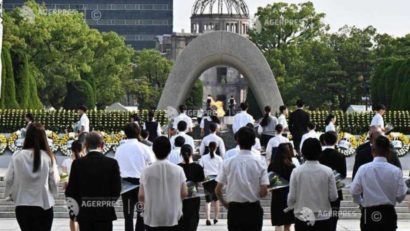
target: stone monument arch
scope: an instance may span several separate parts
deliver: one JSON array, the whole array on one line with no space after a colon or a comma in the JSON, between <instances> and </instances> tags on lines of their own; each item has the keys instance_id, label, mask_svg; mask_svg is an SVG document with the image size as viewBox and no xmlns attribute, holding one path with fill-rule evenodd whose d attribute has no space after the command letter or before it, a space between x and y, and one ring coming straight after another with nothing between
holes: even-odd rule
<instances>
[{"instance_id":1,"label":"stone monument arch","mask_svg":"<svg viewBox=\"0 0 410 231\"><path fill-rule=\"evenodd\" d=\"M219 65L225 65L230 66L236 69L246 77L253 92L260 108L262 109L267 105L272 106L273 110L278 110L279 106L283 105L283 101L271 69L261 51L248 39L240 35L231 32L221 31L204 33L192 41L182 52L177 59L171 72L168 78L157 109L165 109L169 106L175 108L184 103L196 79L198 79L202 72L212 67Z\"/></svg>"}]
</instances>

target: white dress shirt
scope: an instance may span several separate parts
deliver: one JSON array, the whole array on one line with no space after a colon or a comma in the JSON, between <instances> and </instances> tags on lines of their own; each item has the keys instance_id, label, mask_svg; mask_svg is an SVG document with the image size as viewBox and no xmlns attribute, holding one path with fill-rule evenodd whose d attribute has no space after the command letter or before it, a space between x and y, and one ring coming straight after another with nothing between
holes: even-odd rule
<instances>
[{"instance_id":1,"label":"white dress shirt","mask_svg":"<svg viewBox=\"0 0 410 231\"><path fill-rule=\"evenodd\" d=\"M184 132L179 132L179 133L175 135L170 138L170 142L173 150L175 147L175 141L176 137L181 136L185 139L185 144L187 144L191 146L194 151L195 151L195 147L194 140L192 137L192 136L189 135Z\"/></svg>"},{"instance_id":2,"label":"white dress shirt","mask_svg":"<svg viewBox=\"0 0 410 231\"><path fill-rule=\"evenodd\" d=\"M330 201L335 201L338 197L335 178L332 169L326 166L322 165L317 161L306 161L304 164L294 169L291 175L289 191L287 204L289 208L293 208L295 216L297 217L303 216L304 207L310 209L315 215L316 220L325 220L330 218L331 210Z\"/></svg>"},{"instance_id":3,"label":"white dress shirt","mask_svg":"<svg viewBox=\"0 0 410 231\"><path fill-rule=\"evenodd\" d=\"M202 166L204 170L205 176L209 176L218 175L219 172L221 168L223 161L223 160L220 156L216 155L215 154L214 158L211 158L210 154L206 154L199 160L198 164Z\"/></svg>"},{"instance_id":4,"label":"white dress shirt","mask_svg":"<svg viewBox=\"0 0 410 231\"><path fill-rule=\"evenodd\" d=\"M179 115L174 118L173 124L173 128L177 129L178 125L179 122L181 121L185 121L187 124L187 128L185 132L187 132L191 129L193 128L193 123L191 118L184 113L180 113Z\"/></svg>"},{"instance_id":5,"label":"white dress shirt","mask_svg":"<svg viewBox=\"0 0 410 231\"><path fill-rule=\"evenodd\" d=\"M181 147L175 147L170 153L167 158L171 163L178 165L178 164L183 162L183 159L181 155Z\"/></svg>"},{"instance_id":6,"label":"white dress shirt","mask_svg":"<svg viewBox=\"0 0 410 231\"><path fill-rule=\"evenodd\" d=\"M404 200L407 192L407 187L403 179L403 173L399 168L387 162L387 159L383 157L375 157L374 161L361 166L358 171L351 186L351 193L356 203L360 204L364 207L369 207L381 205L393 205Z\"/></svg>"},{"instance_id":7,"label":"white dress shirt","mask_svg":"<svg viewBox=\"0 0 410 231\"><path fill-rule=\"evenodd\" d=\"M169 227L178 225L178 222L182 216L182 208L181 187L186 183L186 177L183 169L179 166L171 163L167 160L159 160L146 168L143 172L139 183L144 187L145 200L144 201L144 224L153 227Z\"/></svg>"},{"instance_id":8,"label":"white dress shirt","mask_svg":"<svg viewBox=\"0 0 410 231\"><path fill-rule=\"evenodd\" d=\"M326 132L336 132L336 128L333 122L331 122L326 126L325 131Z\"/></svg>"},{"instance_id":9,"label":"white dress shirt","mask_svg":"<svg viewBox=\"0 0 410 231\"><path fill-rule=\"evenodd\" d=\"M240 148L238 144L236 147L227 151L224 156L224 161L225 161L234 157L238 155L240 151ZM264 158L261 154L259 150L256 150L253 146L252 148L252 154L256 157L261 159L264 160Z\"/></svg>"},{"instance_id":10,"label":"white dress shirt","mask_svg":"<svg viewBox=\"0 0 410 231\"><path fill-rule=\"evenodd\" d=\"M272 150L273 148L277 148L280 144L287 143L291 142L289 140L289 139L283 136L281 135L283 134L277 134L277 135L270 139L267 145L266 150L266 158L268 162L270 161L272 154Z\"/></svg>"},{"instance_id":11,"label":"white dress shirt","mask_svg":"<svg viewBox=\"0 0 410 231\"><path fill-rule=\"evenodd\" d=\"M129 139L119 146L115 154L115 158L119 164L120 172L122 178L140 178L143 170L147 167L153 162L151 153L149 148L146 148L147 146L141 143L136 139Z\"/></svg>"},{"instance_id":12,"label":"white dress shirt","mask_svg":"<svg viewBox=\"0 0 410 231\"><path fill-rule=\"evenodd\" d=\"M235 133L241 128L246 126L248 123L252 123L252 125L255 121L253 117L245 111L241 111L241 112L235 115L233 121L233 126L232 124L233 132Z\"/></svg>"},{"instance_id":13,"label":"white dress shirt","mask_svg":"<svg viewBox=\"0 0 410 231\"><path fill-rule=\"evenodd\" d=\"M203 138L203 139L200 146L200 154L201 156L205 154L205 148L208 147L211 142L215 142L218 148L219 148L220 156L223 157L224 157L226 151L224 142L222 138L220 137L215 133L212 133Z\"/></svg>"},{"instance_id":14,"label":"white dress shirt","mask_svg":"<svg viewBox=\"0 0 410 231\"><path fill-rule=\"evenodd\" d=\"M371 122L371 125L369 126L374 127L378 127L383 128L385 127L384 123L384 119L383 118L380 114L376 112L376 113L373 118Z\"/></svg>"},{"instance_id":15,"label":"white dress shirt","mask_svg":"<svg viewBox=\"0 0 410 231\"><path fill-rule=\"evenodd\" d=\"M243 203L248 202L253 203L258 201L261 199L260 194L260 186L265 185L269 185L269 182L266 163L262 160L254 155L248 150L240 150L238 155L224 162L220 172L216 179L217 182L226 186L226 196L227 202L234 202Z\"/></svg>"},{"instance_id":16,"label":"white dress shirt","mask_svg":"<svg viewBox=\"0 0 410 231\"><path fill-rule=\"evenodd\" d=\"M84 128L84 132L89 132L90 130L90 122L88 117L85 113L81 116L80 121L80 130L82 126Z\"/></svg>"},{"instance_id":17,"label":"white dress shirt","mask_svg":"<svg viewBox=\"0 0 410 231\"><path fill-rule=\"evenodd\" d=\"M288 123L285 115L283 114L281 114L278 118L278 124L282 125L282 126L284 130L288 128Z\"/></svg>"},{"instance_id":18,"label":"white dress shirt","mask_svg":"<svg viewBox=\"0 0 410 231\"><path fill-rule=\"evenodd\" d=\"M318 139L319 141L319 136L317 132L314 130L312 130L302 136L301 142L300 145L300 151L302 150L303 144L307 139L311 138Z\"/></svg>"},{"instance_id":19,"label":"white dress shirt","mask_svg":"<svg viewBox=\"0 0 410 231\"><path fill-rule=\"evenodd\" d=\"M58 183L60 179L57 164L54 160L52 160L46 152L41 151L41 160L39 168L37 172L33 172L33 150L23 150L14 153L11 158L5 178L6 185L5 186L5 196L11 196L16 206L36 206L47 210L54 206L55 202L52 194L57 194Z\"/></svg>"}]
</instances>

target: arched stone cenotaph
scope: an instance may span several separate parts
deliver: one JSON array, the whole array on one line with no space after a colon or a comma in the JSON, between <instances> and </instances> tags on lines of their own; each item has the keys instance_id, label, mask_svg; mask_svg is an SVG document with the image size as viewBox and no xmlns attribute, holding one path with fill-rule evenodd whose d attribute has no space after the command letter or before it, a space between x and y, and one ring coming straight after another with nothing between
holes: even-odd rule
<instances>
[{"instance_id":1,"label":"arched stone cenotaph","mask_svg":"<svg viewBox=\"0 0 410 231\"><path fill-rule=\"evenodd\" d=\"M255 44L248 39L240 35L234 33L222 31L204 33L192 41L182 52L177 59L171 72L168 78L157 109L165 109L169 107L179 108L177 107L184 102L194 83L206 69L219 65L224 65L233 67L243 74L247 79L252 90L261 109L267 105L272 106L273 110L278 110L279 106L283 105L283 101L275 79L271 69L262 53Z\"/></svg>"}]
</instances>

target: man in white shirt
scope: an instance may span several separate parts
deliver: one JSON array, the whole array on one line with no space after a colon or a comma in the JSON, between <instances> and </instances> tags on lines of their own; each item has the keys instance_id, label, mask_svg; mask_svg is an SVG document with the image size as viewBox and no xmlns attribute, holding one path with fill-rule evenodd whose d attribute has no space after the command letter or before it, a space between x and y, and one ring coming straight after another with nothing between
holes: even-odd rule
<instances>
[{"instance_id":1,"label":"man in white shirt","mask_svg":"<svg viewBox=\"0 0 410 231\"><path fill-rule=\"evenodd\" d=\"M289 143L289 139L288 139L282 135L283 130L283 126L280 124L278 124L275 129L276 131L276 135L272 138L269 141L267 145L266 152L266 159L269 164L272 157L272 152L274 148L278 148L280 144L285 143Z\"/></svg>"},{"instance_id":2,"label":"man in white shirt","mask_svg":"<svg viewBox=\"0 0 410 231\"><path fill-rule=\"evenodd\" d=\"M185 105L181 105L179 108L180 112L180 114L173 119L173 128L177 128L180 121L185 121L187 125L186 130L183 130L183 132L190 133L188 132L192 132L193 127L193 123L191 118L186 114L187 108Z\"/></svg>"},{"instance_id":3,"label":"man in white shirt","mask_svg":"<svg viewBox=\"0 0 410 231\"><path fill-rule=\"evenodd\" d=\"M393 231L397 229L397 215L395 209L396 202L402 202L405 198L408 189L403 179L403 173L399 168L387 162L387 157L391 150L391 145L389 140L383 136L379 136L375 141L372 147L374 159L373 162L368 163L360 167L355 177L350 190L354 200L357 203L362 207L361 230L389 230Z\"/></svg>"},{"instance_id":4,"label":"man in white shirt","mask_svg":"<svg viewBox=\"0 0 410 231\"><path fill-rule=\"evenodd\" d=\"M380 104L381 105L377 105L374 109L376 113L375 114L371 122L370 127L380 128L383 131L381 132L386 132L383 116L384 115L386 111L386 107L384 105Z\"/></svg>"},{"instance_id":5,"label":"man in white shirt","mask_svg":"<svg viewBox=\"0 0 410 231\"><path fill-rule=\"evenodd\" d=\"M222 158L225 154L225 150L226 152L225 145L223 139L216 134L218 130L218 125L215 123L211 123L209 126L211 132L212 133L205 137L204 137L201 143L200 148L200 154L201 156L207 153L207 150L209 153L209 149L208 151L207 148L209 145L209 143L214 142L217 144L217 154L219 154Z\"/></svg>"},{"instance_id":6,"label":"man in white shirt","mask_svg":"<svg viewBox=\"0 0 410 231\"><path fill-rule=\"evenodd\" d=\"M140 185L140 178L144 169L152 163L151 155L148 148L137 140L140 134L140 129L136 123L129 123L124 127L124 131L127 138L126 142L119 146L115 154L115 158L119 165L122 181L136 185ZM125 223L125 231L133 231L134 227L133 222L135 207L138 202L138 188L137 188L122 194L123 208ZM145 226L142 218L138 212L135 230L138 231L144 231Z\"/></svg>"},{"instance_id":7,"label":"man in white shirt","mask_svg":"<svg viewBox=\"0 0 410 231\"><path fill-rule=\"evenodd\" d=\"M90 132L90 122L88 117L86 113L87 112L87 108L84 106L80 106L78 113L80 117L80 119L77 126L78 126L78 131L79 139L81 143L84 143L86 134L89 132Z\"/></svg>"},{"instance_id":8,"label":"man in white shirt","mask_svg":"<svg viewBox=\"0 0 410 231\"><path fill-rule=\"evenodd\" d=\"M171 150L171 145L169 141L166 137L158 137L153 144L153 150L158 161L145 169L142 174L140 183L139 200L144 202L144 221L147 231L154 230L181 231L181 229L178 224L182 216L182 200L188 195L186 183L186 177L184 171L181 167L171 163L166 159Z\"/></svg>"},{"instance_id":9,"label":"man in white shirt","mask_svg":"<svg viewBox=\"0 0 410 231\"><path fill-rule=\"evenodd\" d=\"M241 150L237 156L224 162L222 167L216 179L218 183L215 191L217 196L220 201L228 210L228 230L244 230L261 231L263 223L263 210L260 204L260 199L267 196L269 182L266 163L252 154L251 149L255 142L255 133L251 128L243 127L236 134L236 138ZM226 185L226 200L225 198L222 189Z\"/></svg>"},{"instance_id":10,"label":"man in white shirt","mask_svg":"<svg viewBox=\"0 0 410 231\"><path fill-rule=\"evenodd\" d=\"M182 136L185 140L185 144L187 144L191 146L194 151L195 149L194 139L190 136L191 135L186 134L187 123L184 121L180 121L178 124L177 129L178 127L178 133L170 138L171 146L172 144L172 149L175 148L175 138L179 136Z\"/></svg>"},{"instance_id":11,"label":"man in white shirt","mask_svg":"<svg viewBox=\"0 0 410 231\"><path fill-rule=\"evenodd\" d=\"M295 231L314 230L332 230L332 224L330 220L331 214L331 202L338 200L338 195L335 177L331 168L320 164L318 160L322 151L320 141L314 138L310 138L306 140L302 149L306 162L302 165L293 170L290 180L289 191L287 203L289 209L294 209L295 219Z\"/></svg>"},{"instance_id":12,"label":"man in white shirt","mask_svg":"<svg viewBox=\"0 0 410 231\"><path fill-rule=\"evenodd\" d=\"M167 158L170 162L175 164L178 165L178 164L183 162L183 159L181 155L181 147L185 144L185 140L184 137L180 136L179 136L175 138L174 146L175 144L175 146L171 151Z\"/></svg>"},{"instance_id":13,"label":"man in white shirt","mask_svg":"<svg viewBox=\"0 0 410 231\"><path fill-rule=\"evenodd\" d=\"M280 106L279 111L280 109L280 116L278 118L278 124L282 125L283 129L283 132L287 132L289 131L288 126L287 117L289 113L287 106L283 105L284 106Z\"/></svg>"},{"instance_id":14,"label":"man in white shirt","mask_svg":"<svg viewBox=\"0 0 410 231\"><path fill-rule=\"evenodd\" d=\"M312 122L309 122L308 125L308 133L304 134L302 137L300 145L300 151L302 151L303 145L306 140L310 138L314 138L319 140L319 136L315 129L316 129L316 125Z\"/></svg>"},{"instance_id":15,"label":"man in white shirt","mask_svg":"<svg viewBox=\"0 0 410 231\"><path fill-rule=\"evenodd\" d=\"M241 112L237 114L234 116L232 128L234 133L236 133L240 128L244 127L249 123L250 123L254 124L255 120L254 119L251 115L247 113L248 107L247 103L242 103L240 104Z\"/></svg>"}]
</instances>

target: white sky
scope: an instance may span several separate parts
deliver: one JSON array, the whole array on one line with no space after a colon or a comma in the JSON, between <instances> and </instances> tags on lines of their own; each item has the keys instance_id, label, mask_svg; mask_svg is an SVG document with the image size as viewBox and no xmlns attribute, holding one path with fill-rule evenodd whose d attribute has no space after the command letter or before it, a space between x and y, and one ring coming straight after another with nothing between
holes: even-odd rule
<instances>
[{"instance_id":1,"label":"white sky","mask_svg":"<svg viewBox=\"0 0 410 231\"><path fill-rule=\"evenodd\" d=\"M331 30L334 31L345 25L353 26L354 25L362 28L371 25L378 29L378 33L387 33L396 36L402 36L410 33L410 0L312 0L315 6L317 12L321 12L326 13L325 22L331 26ZM180 32L183 28L186 32L190 32L190 19L192 7L196 0L174 0L174 32ZM256 12L258 7L279 1L267 0L244 0L248 5L252 17ZM305 2L307 0L281 0L282 2L295 3Z\"/></svg>"}]
</instances>

